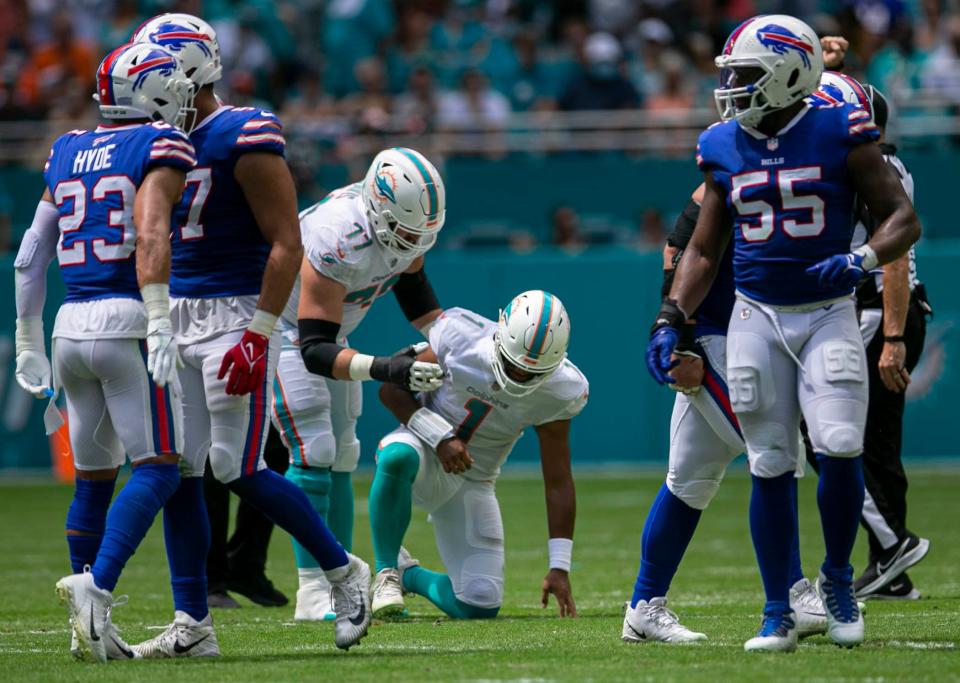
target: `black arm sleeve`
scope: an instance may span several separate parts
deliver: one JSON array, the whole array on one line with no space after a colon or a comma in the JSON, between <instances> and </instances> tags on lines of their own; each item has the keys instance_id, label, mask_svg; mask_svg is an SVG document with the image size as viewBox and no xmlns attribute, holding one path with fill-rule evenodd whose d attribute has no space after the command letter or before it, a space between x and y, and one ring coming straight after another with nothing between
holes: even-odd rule
<instances>
[{"instance_id":1,"label":"black arm sleeve","mask_svg":"<svg viewBox=\"0 0 960 683\"><path fill-rule=\"evenodd\" d=\"M672 268L665 269L663 274L662 297L666 298L669 294L673 282L675 271L683 252L692 237L700 211L700 206L691 199L683 211L678 217L673 229L668 235L666 240L668 245L677 249L672 262Z\"/></svg>"},{"instance_id":2,"label":"black arm sleeve","mask_svg":"<svg viewBox=\"0 0 960 683\"><path fill-rule=\"evenodd\" d=\"M334 362L337 356L344 347L337 344L337 338L340 328L340 324L325 320L315 319L299 319L298 324L300 343L300 351L306 367L311 373L317 374L333 379Z\"/></svg>"},{"instance_id":3,"label":"black arm sleeve","mask_svg":"<svg viewBox=\"0 0 960 683\"><path fill-rule=\"evenodd\" d=\"M430 312L440 308L439 302L423 268L413 273L402 273L393 289L397 301L408 321L413 321Z\"/></svg>"}]
</instances>

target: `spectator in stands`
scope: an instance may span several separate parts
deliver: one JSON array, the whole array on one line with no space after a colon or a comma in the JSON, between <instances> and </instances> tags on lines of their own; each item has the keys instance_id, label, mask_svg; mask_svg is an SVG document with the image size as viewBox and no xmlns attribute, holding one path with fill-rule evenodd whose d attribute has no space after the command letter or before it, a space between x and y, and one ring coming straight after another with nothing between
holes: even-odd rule
<instances>
[{"instance_id":1,"label":"spectator in stands","mask_svg":"<svg viewBox=\"0 0 960 683\"><path fill-rule=\"evenodd\" d=\"M358 90L344 98L341 104L341 111L354 122L358 132L379 132L388 128L392 106L392 101L386 89L386 79L384 66L380 57L371 57L358 61L354 69Z\"/></svg>"},{"instance_id":2,"label":"spectator in stands","mask_svg":"<svg viewBox=\"0 0 960 683\"><path fill-rule=\"evenodd\" d=\"M947 39L938 46L929 57L924 65L921 78L924 88L935 94L949 104L954 105L960 105L960 16L950 17L947 27Z\"/></svg>"},{"instance_id":3,"label":"spectator in stands","mask_svg":"<svg viewBox=\"0 0 960 683\"><path fill-rule=\"evenodd\" d=\"M560 108L567 111L584 110L607 110L637 108L640 103L640 96L632 84L623 76L622 50L616 38L608 33L594 33L586 41L583 52L582 70L567 86L559 100Z\"/></svg>"},{"instance_id":4,"label":"spectator in stands","mask_svg":"<svg viewBox=\"0 0 960 683\"><path fill-rule=\"evenodd\" d=\"M562 205L555 208L551 215L551 227L552 231L551 240L554 246L570 249L575 249L585 246L580 230L580 218L576 211L570 206Z\"/></svg>"},{"instance_id":5,"label":"spectator in stands","mask_svg":"<svg viewBox=\"0 0 960 683\"><path fill-rule=\"evenodd\" d=\"M27 36L27 16L25 4L14 0L0 0L0 118L4 119L29 118L33 119L42 117L42 113L38 111L30 111L25 93L18 89L18 80L30 58Z\"/></svg>"},{"instance_id":6,"label":"spectator in stands","mask_svg":"<svg viewBox=\"0 0 960 683\"><path fill-rule=\"evenodd\" d=\"M556 108L557 87L556 66L549 64L541 58L538 47L538 41L536 33L530 29L518 33L514 38L513 45L516 58L516 69L513 75L509 94L514 110L520 111L535 110L551 110Z\"/></svg>"},{"instance_id":7,"label":"spectator in stands","mask_svg":"<svg viewBox=\"0 0 960 683\"><path fill-rule=\"evenodd\" d=\"M511 112L510 104L506 97L490 87L484 74L478 70L472 69L465 72L461 78L461 86L459 90L442 94L439 98L437 116L438 127L477 131L504 127Z\"/></svg>"},{"instance_id":8,"label":"spectator in stands","mask_svg":"<svg viewBox=\"0 0 960 683\"><path fill-rule=\"evenodd\" d=\"M411 74L408 88L395 99L394 110L395 115L404 129L413 134L422 133L432 130L435 126L438 104L438 97L435 85L433 73L425 66L418 66Z\"/></svg>"},{"instance_id":9,"label":"spectator in stands","mask_svg":"<svg viewBox=\"0 0 960 683\"><path fill-rule=\"evenodd\" d=\"M26 65L20 77L20 89L27 104L49 110L54 102L71 112L76 109L78 92L88 96L93 90L93 78L97 63L94 46L75 37L70 12L60 11L53 16L51 41L41 46Z\"/></svg>"},{"instance_id":10,"label":"spectator in stands","mask_svg":"<svg viewBox=\"0 0 960 683\"><path fill-rule=\"evenodd\" d=\"M414 3L401 5L395 40L386 57L390 91L396 93L401 92L407 83L411 72L419 66L432 67L434 62L433 54L430 49L429 36L432 20L430 14Z\"/></svg>"},{"instance_id":11,"label":"spectator in stands","mask_svg":"<svg viewBox=\"0 0 960 683\"><path fill-rule=\"evenodd\" d=\"M693 105L693 98L689 89L689 82L687 78L686 61L677 53L670 53L663 56L663 87L661 91L648 97L646 107L649 111L659 112L663 111L672 112L691 109Z\"/></svg>"}]
</instances>

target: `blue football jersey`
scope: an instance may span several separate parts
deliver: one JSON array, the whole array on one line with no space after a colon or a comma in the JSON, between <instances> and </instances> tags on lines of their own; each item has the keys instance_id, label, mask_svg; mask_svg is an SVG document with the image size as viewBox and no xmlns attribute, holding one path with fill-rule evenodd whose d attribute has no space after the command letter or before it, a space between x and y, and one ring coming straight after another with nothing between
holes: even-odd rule
<instances>
[{"instance_id":1,"label":"blue football jersey","mask_svg":"<svg viewBox=\"0 0 960 683\"><path fill-rule=\"evenodd\" d=\"M850 295L853 290L821 287L816 276L805 273L806 268L826 258L849 252L853 229L854 191L847 167L847 155L854 146L877 141L879 134L868 113L855 105L845 104L808 105L777 137L769 137L731 121L712 125L699 138L697 160L701 170L712 172L714 180L723 188L733 221L734 276L737 289L750 298L773 305L799 305Z\"/></svg>"},{"instance_id":2,"label":"blue football jersey","mask_svg":"<svg viewBox=\"0 0 960 683\"><path fill-rule=\"evenodd\" d=\"M188 172L195 164L194 149L186 135L169 124L157 122L148 124L104 125L92 131L76 130L68 132L55 141L44 169L44 179L58 209L60 237L57 250L59 263L67 290L65 301L69 302L121 297L140 299L135 260L136 231L133 218L137 190L148 172L155 167L168 166Z\"/></svg>"},{"instance_id":3,"label":"blue football jersey","mask_svg":"<svg viewBox=\"0 0 960 683\"><path fill-rule=\"evenodd\" d=\"M197 152L197 167L189 173L183 197L175 212L171 282L171 296L191 298L212 298L259 294L270 247L263 237L234 173L237 160L246 152L264 152L284 155L285 144L279 119L271 113L256 108L223 106L198 125L189 136Z\"/></svg>"}]
</instances>

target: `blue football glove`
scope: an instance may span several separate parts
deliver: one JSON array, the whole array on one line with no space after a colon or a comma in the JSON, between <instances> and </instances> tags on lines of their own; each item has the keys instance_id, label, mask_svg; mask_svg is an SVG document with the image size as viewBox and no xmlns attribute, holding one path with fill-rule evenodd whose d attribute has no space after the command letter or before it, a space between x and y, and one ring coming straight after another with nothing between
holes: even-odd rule
<instances>
[{"instance_id":1,"label":"blue football glove","mask_svg":"<svg viewBox=\"0 0 960 683\"><path fill-rule=\"evenodd\" d=\"M820 287L824 289L843 288L853 288L869 274L869 269L864 266L865 254L854 252L843 255L834 255L806 269L807 273L818 277Z\"/></svg>"},{"instance_id":2,"label":"blue football glove","mask_svg":"<svg viewBox=\"0 0 960 683\"><path fill-rule=\"evenodd\" d=\"M676 381L668 375L669 371L679 364L679 360L672 360L672 356L679 342L679 331L673 327L665 326L655 330L648 343L645 356L646 364L649 372L658 384L672 384Z\"/></svg>"}]
</instances>

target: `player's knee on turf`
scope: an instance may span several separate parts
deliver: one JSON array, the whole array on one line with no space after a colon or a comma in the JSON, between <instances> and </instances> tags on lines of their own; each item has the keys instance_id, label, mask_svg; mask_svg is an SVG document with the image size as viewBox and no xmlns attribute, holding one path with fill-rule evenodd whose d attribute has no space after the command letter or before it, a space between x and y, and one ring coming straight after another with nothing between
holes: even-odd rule
<instances>
[{"instance_id":1,"label":"player's knee on turf","mask_svg":"<svg viewBox=\"0 0 960 683\"><path fill-rule=\"evenodd\" d=\"M399 443L390 443L377 450L377 471L398 478L408 477L412 482L419 469L419 455L413 447L407 444Z\"/></svg>"},{"instance_id":2,"label":"player's knee on turf","mask_svg":"<svg viewBox=\"0 0 960 683\"><path fill-rule=\"evenodd\" d=\"M497 610L501 607L503 598L503 582L501 578L477 575L468 575L464 572L462 589L455 593L458 600L471 610L477 612L484 612L493 611L493 615L471 616L465 618L489 618L495 615Z\"/></svg>"}]
</instances>

